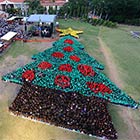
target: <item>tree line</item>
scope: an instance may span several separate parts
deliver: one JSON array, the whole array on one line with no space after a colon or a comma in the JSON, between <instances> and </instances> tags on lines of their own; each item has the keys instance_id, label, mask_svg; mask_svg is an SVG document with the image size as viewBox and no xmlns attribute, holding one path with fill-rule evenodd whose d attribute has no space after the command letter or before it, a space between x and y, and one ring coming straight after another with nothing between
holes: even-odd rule
<instances>
[{"instance_id":1,"label":"tree line","mask_svg":"<svg viewBox=\"0 0 140 140\"><path fill-rule=\"evenodd\" d=\"M103 19L108 20L110 20L114 22L122 23L126 23L131 20L140 20L140 0L75 0L69 0L69 2L64 5L60 10L59 14L62 15L63 15L66 13L68 17L86 17L90 11L93 15L94 15L98 16Z\"/></svg>"},{"instance_id":2,"label":"tree line","mask_svg":"<svg viewBox=\"0 0 140 140\"><path fill-rule=\"evenodd\" d=\"M69 18L73 17L85 19L88 18L90 12L93 16L98 16L100 19L107 20L120 23L125 23L129 24L140 25L140 0L69 0L69 2L68 2L61 7L59 11L57 11L57 8L53 9L53 7L50 7L48 11L50 15L51 14L57 14L62 17L65 15ZM24 1L28 6L27 11L28 15L35 13L40 14L46 13L47 9L40 4L40 0L26 0ZM22 12L21 10L20 13Z\"/></svg>"}]
</instances>

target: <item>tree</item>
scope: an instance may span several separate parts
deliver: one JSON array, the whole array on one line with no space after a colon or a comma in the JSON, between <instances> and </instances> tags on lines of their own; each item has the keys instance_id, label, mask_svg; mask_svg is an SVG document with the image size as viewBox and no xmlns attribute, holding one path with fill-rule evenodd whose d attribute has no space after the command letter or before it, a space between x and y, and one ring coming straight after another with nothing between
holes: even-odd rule
<instances>
[{"instance_id":1,"label":"tree","mask_svg":"<svg viewBox=\"0 0 140 140\"><path fill-rule=\"evenodd\" d=\"M123 22L127 19L138 18L140 18L140 1L138 0L118 0L120 1L116 0L92 0L91 2L90 0L89 6L90 4L90 9L96 12L97 15L102 17L106 19L108 18L113 21L122 22Z\"/></svg>"},{"instance_id":2,"label":"tree","mask_svg":"<svg viewBox=\"0 0 140 140\"><path fill-rule=\"evenodd\" d=\"M23 1L27 4L28 4L29 9L28 7L28 13L29 15L33 13L43 14L45 11L45 7L44 7L40 4L40 0L27 0Z\"/></svg>"},{"instance_id":3,"label":"tree","mask_svg":"<svg viewBox=\"0 0 140 140\"><path fill-rule=\"evenodd\" d=\"M76 0L78 1L73 0L69 0L68 4L67 2L61 9L60 8L59 15L64 16L65 13L71 17L71 16L74 17L80 17L84 15L82 14L84 12L83 7L87 7L88 7L88 2L87 0ZM89 13L88 8L87 9L87 10L86 12L85 10L86 14L85 15L87 15L88 11Z\"/></svg>"},{"instance_id":4,"label":"tree","mask_svg":"<svg viewBox=\"0 0 140 140\"><path fill-rule=\"evenodd\" d=\"M88 11L92 11L93 15L95 15L99 16L99 17L104 19L108 19L112 21L123 23L127 20L135 19L136 18L140 18L140 0L104 0L76 0L78 1L73 0L69 0L69 2L64 5L61 9L61 14L67 13L68 16L68 14L71 16L76 16L75 13L77 13L77 17L86 17L86 15L90 12ZM68 9L70 10L67 10Z\"/></svg>"}]
</instances>

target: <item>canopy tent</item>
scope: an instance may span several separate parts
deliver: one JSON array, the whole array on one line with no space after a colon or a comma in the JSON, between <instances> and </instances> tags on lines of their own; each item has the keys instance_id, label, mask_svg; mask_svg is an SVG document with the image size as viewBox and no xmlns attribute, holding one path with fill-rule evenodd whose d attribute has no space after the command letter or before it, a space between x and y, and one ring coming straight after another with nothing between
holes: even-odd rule
<instances>
[{"instance_id":1,"label":"canopy tent","mask_svg":"<svg viewBox=\"0 0 140 140\"><path fill-rule=\"evenodd\" d=\"M11 32L9 32L0 38L3 40L4 40L8 41L14 37L17 33L15 32L9 31Z\"/></svg>"},{"instance_id":2,"label":"canopy tent","mask_svg":"<svg viewBox=\"0 0 140 140\"><path fill-rule=\"evenodd\" d=\"M3 45L4 44L0 44L0 49Z\"/></svg>"},{"instance_id":3,"label":"canopy tent","mask_svg":"<svg viewBox=\"0 0 140 140\"><path fill-rule=\"evenodd\" d=\"M26 20L29 22L47 22L54 23L56 18L56 15L52 15L38 14L33 14L35 15L30 15L30 17Z\"/></svg>"},{"instance_id":4,"label":"canopy tent","mask_svg":"<svg viewBox=\"0 0 140 140\"><path fill-rule=\"evenodd\" d=\"M56 22L55 24L56 20L56 15L52 15L42 14L33 14L35 15L31 15L27 20L27 22L32 22L36 24L37 23L39 23L41 28L41 36L44 37L51 37L53 32L54 32L55 28L54 29ZM45 24L41 25L43 24L41 23L46 23L46 26ZM37 30L37 34L38 36L38 32ZM36 36L36 31L35 34Z\"/></svg>"},{"instance_id":5,"label":"canopy tent","mask_svg":"<svg viewBox=\"0 0 140 140\"><path fill-rule=\"evenodd\" d=\"M17 16L13 16L8 19L6 20L9 21L13 20L17 18Z\"/></svg>"}]
</instances>

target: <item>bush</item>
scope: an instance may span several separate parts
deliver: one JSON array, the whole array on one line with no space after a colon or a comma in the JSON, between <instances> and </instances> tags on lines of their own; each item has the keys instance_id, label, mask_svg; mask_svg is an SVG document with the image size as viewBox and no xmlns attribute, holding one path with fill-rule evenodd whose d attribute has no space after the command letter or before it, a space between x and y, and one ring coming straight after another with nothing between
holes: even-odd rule
<instances>
[{"instance_id":1,"label":"bush","mask_svg":"<svg viewBox=\"0 0 140 140\"><path fill-rule=\"evenodd\" d=\"M99 20L97 19L92 19L92 25L96 25L94 26L98 25Z\"/></svg>"},{"instance_id":2,"label":"bush","mask_svg":"<svg viewBox=\"0 0 140 140\"><path fill-rule=\"evenodd\" d=\"M110 27L112 26L112 22L111 21L107 21L107 25L105 26Z\"/></svg>"},{"instance_id":3,"label":"bush","mask_svg":"<svg viewBox=\"0 0 140 140\"><path fill-rule=\"evenodd\" d=\"M133 19L129 20L125 20L125 24L132 25L140 26L140 19Z\"/></svg>"},{"instance_id":4,"label":"bush","mask_svg":"<svg viewBox=\"0 0 140 140\"><path fill-rule=\"evenodd\" d=\"M95 26L97 25L102 26L100 25L104 26L111 27L114 28L112 27L117 27L117 24L110 21L105 20L101 19L87 19L87 22Z\"/></svg>"},{"instance_id":5,"label":"bush","mask_svg":"<svg viewBox=\"0 0 140 140\"><path fill-rule=\"evenodd\" d=\"M99 19L98 25L103 25L104 21L103 19Z\"/></svg>"}]
</instances>

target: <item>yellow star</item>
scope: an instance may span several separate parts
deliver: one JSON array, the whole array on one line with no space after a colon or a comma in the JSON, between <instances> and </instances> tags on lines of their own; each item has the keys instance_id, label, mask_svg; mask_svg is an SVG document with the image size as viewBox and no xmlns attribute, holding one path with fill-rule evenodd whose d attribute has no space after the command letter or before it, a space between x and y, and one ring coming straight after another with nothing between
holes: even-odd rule
<instances>
[{"instance_id":1,"label":"yellow star","mask_svg":"<svg viewBox=\"0 0 140 140\"><path fill-rule=\"evenodd\" d=\"M59 35L59 36L63 36L70 35L74 37L79 38L79 36L77 34L83 33L83 31L73 30L72 28L62 29L56 28L56 31L61 32Z\"/></svg>"}]
</instances>

